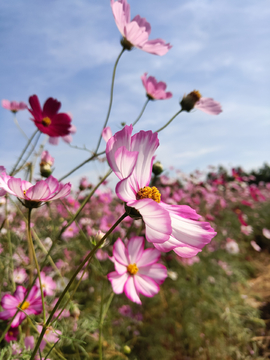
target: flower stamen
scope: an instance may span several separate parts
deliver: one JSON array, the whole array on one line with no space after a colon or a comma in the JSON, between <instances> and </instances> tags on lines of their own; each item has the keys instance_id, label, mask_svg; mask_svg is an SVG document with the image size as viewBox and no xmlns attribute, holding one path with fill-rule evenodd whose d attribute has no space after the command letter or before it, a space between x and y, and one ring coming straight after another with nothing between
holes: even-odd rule
<instances>
[{"instance_id":1,"label":"flower stamen","mask_svg":"<svg viewBox=\"0 0 270 360\"><path fill-rule=\"evenodd\" d=\"M27 301L24 302L19 304L18 307L19 307L23 310L26 310L30 305L31 304Z\"/></svg>"},{"instance_id":2,"label":"flower stamen","mask_svg":"<svg viewBox=\"0 0 270 360\"><path fill-rule=\"evenodd\" d=\"M129 264L127 267L127 271L128 271L130 275L135 275L138 271L139 270L136 264L135 263L133 264Z\"/></svg>"},{"instance_id":3,"label":"flower stamen","mask_svg":"<svg viewBox=\"0 0 270 360\"><path fill-rule=\"evenodd\" d=\"M46 117L42 119L42 124L47 127L51 124L51 119L48 117Z\"/></svg>"},{"instance_id":4,"label":"flower stamen","mask_svg":"<svg viewBox=\"0 0 270 360\"><path fill-rule=\"evenodd\" d=\"M145 186L138 191L137 196L136 195L137 200L148 198L152 199L158 203L159 203L161 199L161 195L159 191L156 187L151 187Z\"/></svg>"}]
</instances>

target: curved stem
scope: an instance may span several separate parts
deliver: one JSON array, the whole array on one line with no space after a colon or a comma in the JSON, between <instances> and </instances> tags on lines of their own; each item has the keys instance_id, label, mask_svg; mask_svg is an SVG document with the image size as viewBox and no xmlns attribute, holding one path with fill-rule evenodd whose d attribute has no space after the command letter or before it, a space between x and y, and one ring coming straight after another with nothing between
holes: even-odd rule
<instances>
[{"instance_id":1,"label":"curved stem","mask_svg":"<svg viewBox=\"0 0 270 360\"><path fill-rule=\"evenodd\" d=\"M109 106L105 122L103 128L103 130L106 126L108 122L111 110L113 98L113 94L114 84L116 69L121 56L125 50L125 48L123 47L115 63L113 71L111 87L110 100ZM99 148L102 137L102 132L101 132L98 143L96 149L95 153L97 153L97 152Z\"/></svg>"},{"instance_id":2,"label":"curved stem","mask_svg":"<svg viewBox=\"0 0 270 360\"><path fill-rule=\"evenodd\" d=\"M89 158L84 161L73 169L68 173L62 177L58 180L59 182L63 180L77 170L87 163L91 161L101 155L105 154L105 151L102 152L97 154L94 154Z\"/></svg>"},{"instance_id":3,"label":"curved stem","mask_svg":"<svg viewBox=\"0 0 270 360\"><path fill-rule=\"evenodd\" d=\"M73 275L66 287L63 291L58 300L56 304L51 312L49 317L46 323L43 327L42 331L31 356L30 360L34 360L35 356L37 352L43 337L46 331L46 329L49 325L52 319L54 314L58 308L65 295L76 278L77 274L79 273L86 263L87 263L92 259L96 252L104 242L106 239L112 232L124 219L129 214L125 213L115 222L115 223L102 238L97 244L90 252L84 260L77 269L76 271Z\"/></svg>"},{"instance_id":4,"label":"curved stem","mask_svg":"<svg viewBox=\"0 0 270 360\"><path fill-rule=\"evenodd\" d=\"M139 115L132 125L135 126L136 124L140 119L143 114L145 109L147 105L150 100L148 97Z\"/></svg>"},{"instance_id":5,"label":"curved stem","mask_svg":"<svg viewBox=\"0 0 270 360\"><path fill-rule=\"evenodd\" d=\"M159 132L166 128L179 114L183 111L182 109L178 111L165 125L155 132Z\"/></svg>"},{"instance_id":6,"label":"curved stem","mask_svg":"<svg viewBox=\"0 0 270 360\"><path fill-rule=\"evenodd\" d=\"M33 134L27 143L22 152L20 156L12 170L10 174L10 176L14 176L13 175L17 167L21 160L27 149L31 143L33 139L39 130L37 129Z\"/></svg>"},{"instance_id":7,"label":"curved stem","mask_svg":"<svg viewBox=\"0 0 270 360\"><path fill-rule=\"evenodd\" d=\"M46 322L46 316L45 305L44 296L41 278L40 271L36 255L32 238L31 231L31 226L30 228L31 220L31 213L32 209L30 207L28 213L27 231L29 242L31 246L34 259L38 275L40 287L41 296L42 302L43 313L43 317L44 325Z\"/></svg>"},{"instance_id":8,"label":"curved stem","mask_svg":"<svg viewBox=\"0 0 270 360\"><path fill-rule=\"evenodd\" d=\"M20 126L17 120L16 115L15 113L14 116L14 122L17 127L21 133L26 139L28 141L29 139Z\"/></svg>"}]
</instances>

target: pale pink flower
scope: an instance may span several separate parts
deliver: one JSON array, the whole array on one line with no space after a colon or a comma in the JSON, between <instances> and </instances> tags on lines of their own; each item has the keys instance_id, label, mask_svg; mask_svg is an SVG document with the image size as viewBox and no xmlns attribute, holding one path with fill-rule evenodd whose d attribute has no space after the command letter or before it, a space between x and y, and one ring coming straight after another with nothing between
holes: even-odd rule
<instances>
[{"instance_id":1,"label":"pale pink flower","mask_svg":"<svg viewBox=\"0 0 270 360\"><path fill-rule=\"evenodd\" d=\"M226 251L231 254L238 254L239 252L239 247L236 241L232 239L228 238L225 240L227 241L225 247Z\"/></svg>"},{"instance_id":2,"label":"pale pink flower","mask_svg":"<svg viewBox=\"0 0 270 360\"><path fill-rule=\"evenodd\" d=\"M159 145L157 134L150 131L141 131L131 137L132 125L125 127L114 135L107 143L106 152L108 162L110 166L120 180L116 186L116 193L119 198L126 203L126 210L129 216L136 218L142 218L145 224L145 232L147 240L153 243L158 250L167 252L173 250L179 255L185 257L191 257L196 255L205 245L209 243L216 233L207 222L201 222L197 221L200 216L191 207L184 205L169 205L161 201L161 197L160 193L156 187L149 187L150 182L155 151Z\"/></svg>"},{"instance_id":3,"label":"pale pink flower","mask_svg":"<svg viewBox=\"0 0 270 360\"><path fill-rule=\"evenodd\" d=\"M123 47L129 50L133 47L136 47L140 49L149 53L162 56L165 55L172 46L168 42L167 45L163 39L148 40L151 30L151 25L147 22L145 18L142 18L138 15L134 17L132 21L130 21L130 6L126 0L119 0L117 1L111 0L111 5L116 24L119 30L123 37L122 43Z\"/></svg>"},{"instance_id":4,"label":"pale pink flower","mask_svg":"<svg viewBox=\"0 0 270 360\"><path fill-rule=\"evenodd\" d=\"M270 230L265 228L263 228L262 232L264 236L268 239L270 239Z\"/></svg>"},{"instance_id":5,"label":"pale pink flower","mask_svg":"<svg viewBox=\"0 0 270 360\"><path fill-rule=\"evenodd\" d=\"M13 281L16 283L21 284L26 280L27 276L27 274L24 268L17 268L19 269L15 269L13 273Z\"/></svg>"},{"instance_id":6,"label":"pale pink flower","mask_svg":"<svg viewBox=\"0 0 270 360\"><path fill-rule=\"evenodd\" d=\"M56 330L50 326L48 327L47 328L43 339L47 342L52 343L56 343L59 339L62 333L60 330ZM42 330L43 329L41 325L37 325L37 329L40 334Z\"/></svg>"},{"instance_id":7,"label":"pale pink flower","mask_svg":"<svg viewBox=\"0 0 270 360\"><path fill-rule=\"evenodd\" d=\"M113 291L117 294L125 292L125 295L132 301L136 303L141 304L139 296L140 293L148 297L152 297L159 292L159 285L162 284L167 276L167 270L165 266L156 262L160 259L160 252L155 249L148 249L144 250L144 241L143 237L134 237L129 240L126 248L120 238L118 238L113 247L113 255L111 259L114 263L116 271L112 272L107 275L112 285Z\"/></svg>"},{"instance_id":8,"label":"pale pink flower","mask_svg":"<svg viewBox=\"0 0 270 360\"><path fill-rule=\"evenodd\" d=\"M56 284L54 280L49 276L45 276L47 275L43 272L40 273L41 279L42 289L45 296L50 296L54 295L56 288ZM38 278L36 281L36 285L40 290L40 285L39 280Z\"/></svg>"},{"instance_id":9,"label":"pale pink flower","mask_svg":"<svg viewBox=\"0 0 270 360\"><path fill-rule=\"evenodd\" d=\"M147 77L147 73L144 73L141 77L143 85L146 91L147 97L151 100L159 100L168 99L172 97L172 93L170 92L166 92L166 87L167 87L166 83L162 82L157 82L157 80L152 76Z\"/></svg>"},{"instance_id":10,"label":"pale pink flower","mask_svg":"<svg viewBox=\"0 0 270 360\"><path fill-rule=\"evenodd\" d=\"M251 245L254 249L255 250L259 252L261 251L261 248L253 239L250 243Z\"/></svg>"},{"instance_id":11,"label":"pale pink flower","mask_svg":"<svg viewBox=\"0 0 270 360\"><path fill-rule=\"evenodd\" d=\"M4 310L0 312L0 319L4 320L8 320L14 316L16 312L18 307L20 306L24 312L19 311L13 320L11 324L12 328L18 327L27 316L24 314L30 315L34 314L35 315L42 313L42 301L40 296L38 296L38 288L35 286L32 287L26 300L23 303L23 300L27 292L27 290L22 286L18 286L15 291L13 295L7 294L4 295L1 301L1 305Z\"/></svg>"},{"instance_id":12,"label":"pale pink flower","mask_svg":"<svg viewBox=\"0 0 270 360\"><path fill-rule=\"evenodd\" d=\"M3 99L1 103L2 103L2 107L8 110L9 110L14 113L19 112L17 111L21 110L27 109L27 104L23 102L11 101Z\"/></svg>"},{"instance_id":13,"label":"pale pink flower","mask_svg":"<svg viewBox=\"0 0 270 360\"><path fill-rule=\"evenodd\" d=\"M249 236L253 231L253 230L252 226L248 225L247 226L243 225L241 225L241 232L246 235Z\"/></svg>"},{"instance_id":14,"label":"pale pink flower","mask_svg":"<svg viewBox=\"0 0 270 360\"><path fill-rule=\"evenodd\" d=\"M2 187L2 189L12 195L14 195L23 200L26 207L37 207L43 202L64 198L70 193L71 187L70 182L64 185L58 182L58 180L52 176L50 176L45 180L40 180L34 185L27 181L7 175L5 171L1 171L0 174L0 191Z\"/></svg>"},{"instance_id":15,"label":"pale pink flower","mask_svg":"<svg viewBox=\"0 0 270 360\"><path fill-rule=\"evenodd\" d=\"M48 165L53 166L54 162L54 158L50 155L48 151L43 151L41 155L41 162L45 164L50 164Z\"/></svg>"},{"instance_id":16,"label":"pale pink flower","mask_svg":"<svg viewBox=\"0 0 270 360\"><path fill-rule=\"evenodd\" d=\"M211 98L206 98L202 97L199 91L195 90L190 93L189 94L184 96L180 103L182 110L184 110L188 112L192 110L194 108L196 108L206 113L213 115L217 115L222 112L221 104L218 102Z\"/></svg>"}]
</instances>

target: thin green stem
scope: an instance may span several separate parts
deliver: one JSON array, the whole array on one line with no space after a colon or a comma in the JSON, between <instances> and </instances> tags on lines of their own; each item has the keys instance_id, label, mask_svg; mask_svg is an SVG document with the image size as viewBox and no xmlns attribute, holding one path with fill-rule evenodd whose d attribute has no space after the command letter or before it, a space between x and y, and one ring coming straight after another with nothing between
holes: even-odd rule
<instances>
[{"instance_id":1,"label":"thin green stem","mask_svg":"<svg viewBox=\"0 0 270 360\"><path fill-rule=\"evenodd\" d=\"M37 129L33 134L27 143L22 152L19 158L13 168L10 174L10 176L13 176L17 167L21 160L27 149L31 143L33 139L38 132L39 130Z\"/></svg>"},{"instance_id":2,"label":"thin green stem","mask_svg":"<svg viewBox=\"0 0 270 360\"><path fill-rule=\"evenodd\" d=\"M17 127L21 133L26 139L28 141L29 139L20 126L17 120L16 114L14 114L14 122Z\"/></svg>"},{"instance_id":3,"label":"thin green stem","mask_svg":"<svg viewBox=\"0 0 270 360\"><path fill-rule=\"evenodd\" d=\"M100 305L100 311L99 328L99 360L102 360L103 356L102 355L102 315L103 307L104 293L104 289L105 283L103 279L102 284L101 298Z\"/></svg>"},{"instance_id":4,"label":"thin green stem","mask_svg":"<svg viewBox=\"0 0 270 360\"><path fill-rule=\"evenodd\" d=\"M6 195L5 211L6 223L7 230L7 234L9 249L9 254L10 258L9 261L10 273L9 273L11 281L12 287L12 292L14 292L16 288L13 276L14 269L13 258L13 254L11 238L10 227L8 217L8 211L7 207L8 203L8 196Z\"/></svg>"},{"instance_id":5,"label":"thin green stem","mask_svg":"<svg viewBox=\"0 0 270 360\"><path fill-rule=\"evenodd\" d=\"M41 296L42 302L43 313L43 317L44 325L46 322L46 313L45 306L44 295L41 278L39 266L37 259L33 242L31 232L31 226L30 228L31 220L31 213L32 209L30 207L28 213L27 232L30 245L31 243L32 252L34 259L38 275L40 287Z\"/></svg>"},{"instance_id":6,"label":"thin green stem","mask_svg":"<svg viewBox=\"0 0 270 360\"><path fill-rule=\"evenodd\" d=\"M164 129L177 117L183 110L182 109L178 111L165 125L155 132L157 132L157 133L163 130Z\"/></svg>"},{"instance_id":7,"label":"thin green stem","mask_svg":"<svg viewBox=\"0 0 270 360\"><path fill-rule=\"evenodd\" d=\"M65 175L58 180L61 181L68 177L70 175L77 170L87 163L93 160L99 156L105 154L105 151L102 152L97 154L94 153L90 158L89 158L84 161L69 172Z\"/></svg>"},{"instance_id":8,"label":"thin green stem","mask_svg":"<svg viewBox=\"0 0 270 360\"><path fill-rule=\"evenodd\" d=\"M150 100L148 97L139 115L132 125L135 126L138 121L139 121L142 116L144 112L146 107Z\"/></svg>"},{"instance_id":9,"label":"thin green stem","mask_svg":"<svg viewBox=\"0 0 270 360\"><path fill-rule=\"evenodd\" d=\"M42 330L32 354L30 360L34 360L35 356L37 352L43 337L46 331L46 328L49 326L54 314L58 308L65 295L68 291L70 287L75 279L77 275L82 269L86 263L87 263L92 259L96 252L104 242L106 239L112 232L124 219L129 214L125 213L115 222L115 223L102 238L97 244L90 252L84 260L77 269L70 280L65 289L64 289L57 302L50 314L48 319Z\"/></svg>"},{"instance_id":10,"label":"thin green stem","mask_svg":"<svg viewBox=\"0 0 270 360\"><path fill-rule=\"evenodd\" d=\"M113 99L113 95L114 85L116 70L118 63L120 59L120 58L125 50L125 48L123 47L115 63L113 71L111 87L110 98L109 106L105 122L103 126L103 130L106 127L108 122L111 110ZM102 137L102 132L101 132L98 143L96 149L95 153L97 153L97 152L99 148Z\"/></svg>"}]
</instances>

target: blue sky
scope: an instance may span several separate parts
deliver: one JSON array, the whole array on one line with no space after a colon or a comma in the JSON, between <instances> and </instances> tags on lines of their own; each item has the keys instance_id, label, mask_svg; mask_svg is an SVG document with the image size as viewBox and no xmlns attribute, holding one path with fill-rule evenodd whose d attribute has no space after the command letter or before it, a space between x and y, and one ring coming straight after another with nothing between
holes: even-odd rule
<instances>
[{"instance_id":1,"label":"blue sky","mask_svg":"<svg viewBox=\"0 0 270 360\"><path fill-rule=\"evenodd\" d=\"M218 116L211 116L197 110L191 113L182 113L159 135L160 143L156 158L167 168L173 166L185 172L206 169L208 165L242 166L246 169L256 168L269 161L270 145L269 137L270 115L269 87L270 73L269 69L270 7L268 0L188 0L184 1L130 0L132 18L138 14L147 19L152 27L151 39L162 38L174 46L164 57L155 56L136 49L130 52L125 52L120 60L116 75L114 100L109 124L114 132L119 131L121 122L131 123L136 119L146 99L140 77L145 72L166 83L173 96L170 100L150 102L142 118L134 130L157 130L179 110L179 100L184 94L198 88L204 97L212 97L222 104L223 113ZM109 100L109 91L113 66L116 58L121 50L120 35L113 18L109 0L96 1L90 0L15 0L0 4L0 83L0 98L27 102L29 95L37 94L42 104L50 95L62 102L62 111L72 113L77 132L72 144L94 149L105 119ZM0 135L1 163L10 170L26 141L14 125L11 113L0 107L1 130ZM89 156L87 152L73 149L62 142L57 146L47 145L46 149L56 158L54 176L60 177ZM103 175L107 168L106 163L94 163L85 166L69 178L75 183L82 174L94 182L98 175ZM29 136L34 132L35 126L29 119L29 113L24 111L17 114L20 125ZM103 141L101 151L106 147Z\"/></svg>"}]
</instances>

